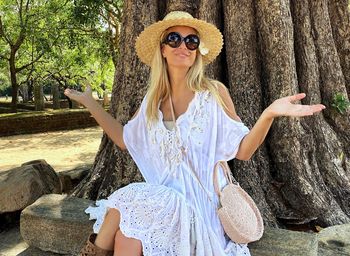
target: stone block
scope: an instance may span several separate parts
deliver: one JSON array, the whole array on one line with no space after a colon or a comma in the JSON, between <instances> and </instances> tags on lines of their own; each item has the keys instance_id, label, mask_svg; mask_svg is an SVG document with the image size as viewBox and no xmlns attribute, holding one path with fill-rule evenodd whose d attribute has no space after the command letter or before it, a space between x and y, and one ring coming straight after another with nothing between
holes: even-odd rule
<instances>
[{"instance_id":1,"label":"stone block","mask_svg":"<svg viewBox=\"0 0 350 256\"><path fill-rule=\"evenodd\" d=\"M317 235L312 233L307 233L274 228L266 228L264 232L263 236L259 241L249 244L248 246L250 249L252 256L294 256L298 255L309 256L317 256L317 247L318 249Z\"/></svg>"},{"instance_id":2,"label":"stone block","mask_svg":"<svg viewBox=\"0 0 350 256\"><path fill-rule=\"evenodd\" d=\"M25 242L31 246L36 247L44 251L48 251L63 254L70 254L77 255L85 243L88 236L92 231L93 221L89 221L89 216L84 212L87 207L93 203L92 201L85 199L73 197L69 197L65 195L49 194L51 195L44 195L33 204L24 209L21 214L20 225L21 234Z\"/></svg>"},{"instance_id":3,"label":"stone block","mask_svg":"<svg viewBox=\"0 0 350 256\"><path fill-rule=\"evenodd\" d=\"M345 224L343 225L337 225L326 228L322 230L318 233L319 249L318 247L319 252L318 256L330 256L337 255L341 256L346 255L350 255L350 224Z\"/></svg>"},{"instance_id":4,"label":"stone block","mask_svg":"<svg viewBox=\"0 0 350 256\"><path fill-rule=\"evenodd\" d=\"M50 165L49 165L43 160L36 160L17 167L0 173L0 213L17 211L23 209L34 202L44 194L57 193L61 193L61 184L57 174Z\"/></svg>"}]
</instances>

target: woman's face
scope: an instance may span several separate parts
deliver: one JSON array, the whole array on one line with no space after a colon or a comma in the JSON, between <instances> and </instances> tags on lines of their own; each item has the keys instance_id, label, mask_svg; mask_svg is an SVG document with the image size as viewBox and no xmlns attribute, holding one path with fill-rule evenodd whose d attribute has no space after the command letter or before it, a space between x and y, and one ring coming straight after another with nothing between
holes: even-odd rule
<instances>
[{"instance_id":1,"label":"woman's face","mask_svg":"<svg viewBox=\"0 0 350 256\"><path fill-rule=\"evenodd\" d=\"M168 66L173 67L184 68L188 68L188 69L194 64L197 52L197 50L189 50L186 46L184 42L182 41L180 46L176 48L173 48L166 44L163 44L161 49L163 57L166 59ZM197 34L195 29L185 26L175 26L168 29L166 35L167 35L172 32L176 32L180 34L183 38L191 34Z\"/></svg>"}]
</instances>

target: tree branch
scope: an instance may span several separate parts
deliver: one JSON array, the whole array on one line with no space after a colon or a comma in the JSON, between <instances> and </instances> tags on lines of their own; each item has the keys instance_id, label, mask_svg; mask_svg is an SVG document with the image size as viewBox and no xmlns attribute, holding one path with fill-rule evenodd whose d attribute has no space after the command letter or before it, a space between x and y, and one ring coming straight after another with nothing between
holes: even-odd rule
<instances>
[{"instance_id":1,"label":"tree branch","mask_svg":"<svg viewBox=\"0 0 350 256\"><path fill-rule=\"evenodd\" d=\"M27 64L23 65L22 67L16 68L16 72L19 72L31 65L38 61L44 54L44 52L43 52L37 56L36 59Z\"/></svg>"},{"instance_id":2,"label":"tree branch","mask_svg":"<svg viewBox=\"0 0 350 256\"><path fill-rule=\"evenodd\" d=\"M20 27L20 32L19 36L16 41L13 45L11 45L14 51L17 51L24 40L26 35L25 34L25 24L23 24L23 12L22 14L23 8L23 0L20 0L20 5L17 0L18 9L19 7L18 15L19 13ZM30 0L26 0L28 1ZM28 5L28 2L27 3Z\"/></svg>"},{"instance_id":3,"label":"tree branch","mask_svg":"<svg viewBox=\"0 0 350 256\"><path fill-rule=\"evenodd\" d=\"M2 20L1 18L3 17L0 15L0 37L3 37L8 44L11 45L12 45L12 44L11 40L7 37L4 31Z\"/></svg>"},{"instance_id":4,"label":"tree branch","mask_svg":"<svg viewBox=\"0 0 350 256\"><path fill-rule=\"evenodd\" d=\"M22 10L23 6L23 0L20 0L20 2L19 4L17 0L16 3L17 1L18 11L19 17L21 28L23 25L23 16L22 12L23 8Z\"/></svg>"},{"instance_id":5,"label":"tree branch","mask_svg":"<svg viewBox=\"0 0 350 256\"><path fill-rule=\"evenodd\" d=\"M26 79L23 81L19 83L19 87L20 86L28 82L31 76L34 71L34 68L31 68L27 75Z\"/></svg>"}]
</instances>

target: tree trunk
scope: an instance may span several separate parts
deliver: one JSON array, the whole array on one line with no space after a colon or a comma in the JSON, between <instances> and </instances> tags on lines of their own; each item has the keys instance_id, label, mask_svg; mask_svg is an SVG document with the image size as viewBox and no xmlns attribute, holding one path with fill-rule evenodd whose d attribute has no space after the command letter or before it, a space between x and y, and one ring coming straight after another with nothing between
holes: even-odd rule
<instances>
[{"instance_id":1,"label":"tree trunk","mask_svg":"<svg viewBox=\"0 0 350 256\"><path fill-rule=\"evenodd\" d=\"M19 86L17 82L16 72L15 61L15 53L12 49L10 56L9 62L10 72L10 80L11 82L12 94L11 109L16 112L17 110L17 106L18 92Z\"/></svg>"},{"instance_id":2,"label":"tree trunk","mask_svg":"<svg viewBox=\"0 0 350 256\"><path fill-rule=\"evenodd\" d=\"M121 57L116 70L110 111L124 125L136 111L145 93L149 69L138 60L129 42L133 42L144 27L164 17L167 12L174 10L186 10L195 17L212 22L223 32L225 41L222 53L207 69L207 75L225 83L229 89L238 114L246 125L252 128L264 109L276 99L304 91L307 95L302 104L324 103L327 107L326 111L310 117L300 118L276 118L265 142L249 161L232 161L234 175L243 187L252 195L263 215L265 224L269 226L282 226L287 223L306 223L312 221L324 226L350 222L350 132L349 109L342 115L332 107L334 93L342 93L348 101L350 72L349 27L349 12L345 1L280 0L276 1L258 0L239 1L235 0L214 1L210 0L184 1L172 0L134 1L126 0L120 40ZM122 152L104 135L100 148L88 177L77 187L73 195L93 199L104 198L116 189L142 178L131 158L126 152Z\"/></svg>"}]
</instances>

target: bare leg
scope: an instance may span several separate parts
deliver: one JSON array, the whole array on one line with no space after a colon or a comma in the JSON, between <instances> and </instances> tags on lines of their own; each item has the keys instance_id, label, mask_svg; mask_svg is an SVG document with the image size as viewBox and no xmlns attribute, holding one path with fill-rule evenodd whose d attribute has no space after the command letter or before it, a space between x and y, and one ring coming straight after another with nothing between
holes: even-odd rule
<instances>
[{"instance_id":1,"label":"bare leg","mask_svg":"<svg viewBox=\"0 0 350 256\"><path fill-rule=\"evenodd\" d=\"M141 256L142 254L142 244L140 240L132 238L125 237L120 230L118 230L115 237L114 254L116 256Z\"/></svg>"},{"instance_id":2,"label":"bare leg","mask_svg":"<svg viewBox=\"0 0 350 256\"><path fill-rule=\"evenodd\" d=\"M103 223L97 236L95 241L95 245L103 249L108 250L113 250L114 246L114 242L116 234L119 229L120 218L120 214L118 210L113 208L109 209L104 219Z\"/></svg>"}]
</instances>

